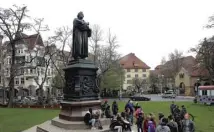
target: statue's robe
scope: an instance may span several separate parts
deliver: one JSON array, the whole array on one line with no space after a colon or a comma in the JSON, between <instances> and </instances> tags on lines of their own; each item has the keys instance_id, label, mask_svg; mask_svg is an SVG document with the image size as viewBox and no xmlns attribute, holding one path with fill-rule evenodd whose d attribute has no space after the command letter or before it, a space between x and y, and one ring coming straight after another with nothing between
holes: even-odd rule
<instances>
[{"instance_id":1,"label":"statue's robe","mask_svg":"<svg viewBox=\"0 0 214 132\"><path fill-rule=\"evenodd\" d=\"M88 37L92 36L91 35L91 30L86 22L83 21L85 20L80 20L77 18L75 18L73 22L73 35L72 52L72 57L73 55L74 59L78 59L79 58L83 59L87 57L88 57Z\"/></svg>"}]
</instances>

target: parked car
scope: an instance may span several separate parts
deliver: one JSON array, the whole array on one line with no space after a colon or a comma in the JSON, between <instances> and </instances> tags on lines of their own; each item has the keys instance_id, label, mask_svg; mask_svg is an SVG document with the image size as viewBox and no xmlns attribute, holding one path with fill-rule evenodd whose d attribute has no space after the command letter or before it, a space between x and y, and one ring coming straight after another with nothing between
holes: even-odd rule
<instances>
[{"instance_id":1,"label":"parked car","mask_svg":"<svg viewBox=\"0 0 214 132\"><path fill-rule=\"evenodd\" d=\"M176 98L176 95L173 90L169 90L163 94L162 97L163 98Z\"/></svg>"},{"instance_id":2,"label":"parked car","mask_svg":"<svg viewBox=\"0 0 214 132\"><path fill-rule=\"evenodd\" d=\"M151 99L151 98L143 96L144 95L133 95L135 96L131 96L130 99L134 101L150 101Z\"/></svg>"}]
</instances>

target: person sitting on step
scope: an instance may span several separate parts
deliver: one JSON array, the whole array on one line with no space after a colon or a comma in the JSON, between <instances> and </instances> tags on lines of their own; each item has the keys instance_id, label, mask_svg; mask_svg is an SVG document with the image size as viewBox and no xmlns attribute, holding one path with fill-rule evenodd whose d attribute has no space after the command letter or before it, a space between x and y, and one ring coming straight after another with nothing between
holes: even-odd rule
<instances>
[{"instance_id":1,"label":"person sitting on step","mask_svg":"<svg viewBox=\"0 0 214 132\"><path fill-rule=\"evenodd\" d=\"M92 108L89 108L89 111L87 111L84 117L84 120L85 124L91 127L91 129L95 129L94 125L95 123L95 118L93 113L92 112Z\"/></svg>"}]
</instances>

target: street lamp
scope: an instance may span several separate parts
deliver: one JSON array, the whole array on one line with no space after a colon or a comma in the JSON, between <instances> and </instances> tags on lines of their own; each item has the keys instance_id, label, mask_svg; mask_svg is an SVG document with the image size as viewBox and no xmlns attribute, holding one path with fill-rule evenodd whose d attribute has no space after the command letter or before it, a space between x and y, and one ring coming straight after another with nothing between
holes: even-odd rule
<instances>
[{"instance_id":1,"label":"street lamp","mask_svg":"<svg viewBox=\"0 0 214 132\"><path fill-rule=\"evenodd\" d=\"M165 75L161 75L162 84L161 87L161 96L162 94L163 88L164 76Z\"/></svg>"}]
</instances>

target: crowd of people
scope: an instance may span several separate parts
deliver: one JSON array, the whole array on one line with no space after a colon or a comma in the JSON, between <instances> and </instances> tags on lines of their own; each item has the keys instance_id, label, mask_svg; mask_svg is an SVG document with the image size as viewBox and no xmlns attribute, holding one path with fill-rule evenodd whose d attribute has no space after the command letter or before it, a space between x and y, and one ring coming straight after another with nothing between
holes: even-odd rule
<instances>
[{"instance_id":1,"label":"crowd of people","mask_svg":"<svg viewBox=\"0 0 214 132\"><path fill-rule=\"evenodd\" d=\"M153 113L145 114L142 107L136 101L135 105L132 101L128 101L125 107L123 112L119 113L119 109L118 105L116 101L113 102L111 106L109 105L107 99L101 106L102 113L101 111L101 113L97 111L94 115L92 112L92 108L91 110L90 108L88 114L85 115L85 122L90 125L93 129L102 129L102 125L100 121L99 122L99 117L111 118L110 130L120 132L128 131L132 131L132 126L135 125L137 126L137 131L140 132L195 132L195 127L193 122L189 117L189 115L186 108L182 104L181 111L179 108L173 101L171 105L170 106L170 111L171 111L170 115L166 117L163 113L159 113L158 116L158 120L155 119L155 115Z\"/></svg>"}]
</instances>

